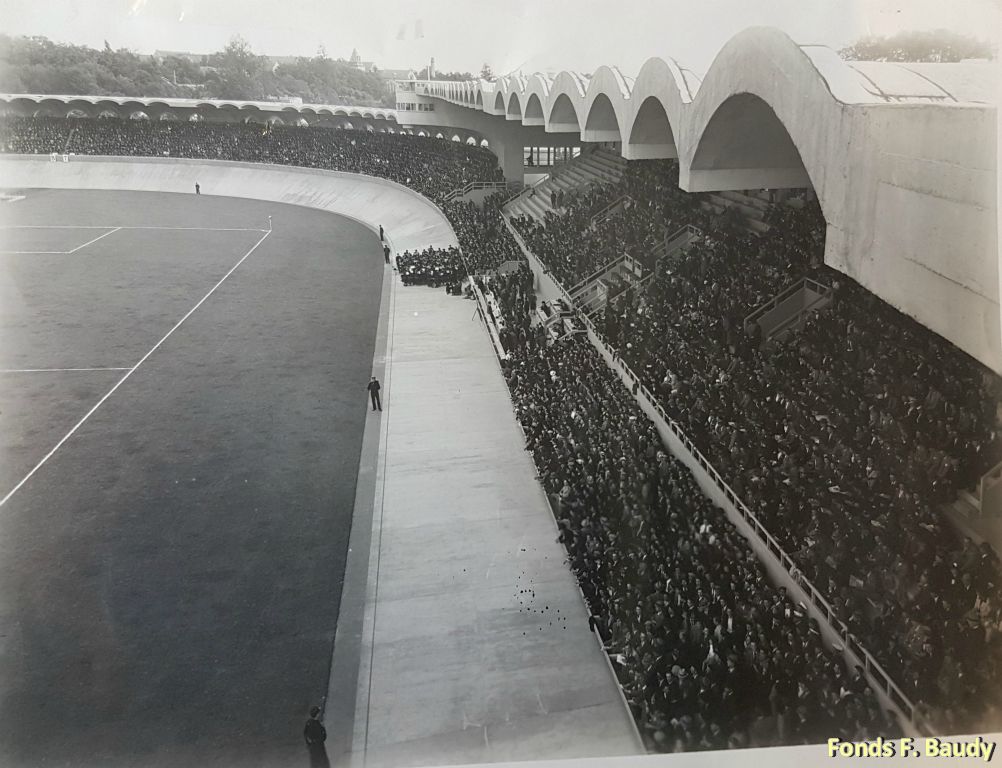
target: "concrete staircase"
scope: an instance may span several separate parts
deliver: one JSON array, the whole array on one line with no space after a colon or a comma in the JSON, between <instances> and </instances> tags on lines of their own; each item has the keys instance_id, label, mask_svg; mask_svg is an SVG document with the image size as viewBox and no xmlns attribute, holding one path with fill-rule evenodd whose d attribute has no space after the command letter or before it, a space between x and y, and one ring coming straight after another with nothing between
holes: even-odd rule
<instances>
[{"instance_id":1,"label":"concrete staircase","mask_svg":"<svg viewBox=\"0 0 1002 768\"><path fill-rule=\"evenodd\" d=\"M550 196L553 191L563 191L567 194L581 190L592 184L617 183L621 178L626 166L627 161L613 152L603 149L595 149L583 153L578 157L554 170L548 177L533 187L526 188L522 193L508 202L504 207L504 212L510 216L528 215L541 222L545 220L545 214L553 209L550 203Z\"/></svg>"}]
</instances>

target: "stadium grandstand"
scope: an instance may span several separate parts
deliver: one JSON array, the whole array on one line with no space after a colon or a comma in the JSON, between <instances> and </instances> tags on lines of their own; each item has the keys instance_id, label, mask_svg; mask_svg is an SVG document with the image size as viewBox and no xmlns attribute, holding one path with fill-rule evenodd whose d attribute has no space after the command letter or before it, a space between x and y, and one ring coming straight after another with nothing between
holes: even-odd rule
<instances>
[{"instance_id":1,"label":"stadium grandstand","mask_svg":"<svg viewBox=\"0 0 1002 768\"><path fill-rule=\"evenodd\" d=\"M775 761L821 762L827 740L942 738L1002 731L1002 311L999 306L996 66L983 62L905 64L843 60L829 47L798 44L776 29L752 28L728 41L703 77L667 58L651 58L633 78L615 68L465 81L399 80L395 109L205 100L9 94L0 97L0 191L4 191L2 415L7 416L0 569L0 674L12 691L0 701L0 754L6 764L285 765L303 757L302 721L323 722L327 749L306 731L313 762L398 766L726 750L776 748ZM381 410L363 411L370 376L381 381ZM142 284L142 302L132 307L122 294ZM145 325L155 315L163 325L145 342Z\"/></svg>"}]
</instances>

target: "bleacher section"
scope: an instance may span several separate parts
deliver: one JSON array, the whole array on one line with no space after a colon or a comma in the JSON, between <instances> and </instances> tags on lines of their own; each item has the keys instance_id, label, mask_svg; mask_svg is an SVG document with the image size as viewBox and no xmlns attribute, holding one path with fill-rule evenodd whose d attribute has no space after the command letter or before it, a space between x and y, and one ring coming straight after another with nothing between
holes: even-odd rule
<instances>
[{"instance_id":1,"label":"bleacher section","mask_svg":"<svg viewBox=\"0 0 1002 768\"><path fill-rule=\"evenodd\" d=\"M512 199L504 207L504 212L510 216L528 215L539 221L544 221L546 212L554 210L551 204L551 193L555 191L563 191L565 195L574 193L595 184L617 184L621 179L627 163L621 156L603 148L584 150L581 155L557 168L545 179L533 186L528 188Z\"/></svg>"}]
</instances>

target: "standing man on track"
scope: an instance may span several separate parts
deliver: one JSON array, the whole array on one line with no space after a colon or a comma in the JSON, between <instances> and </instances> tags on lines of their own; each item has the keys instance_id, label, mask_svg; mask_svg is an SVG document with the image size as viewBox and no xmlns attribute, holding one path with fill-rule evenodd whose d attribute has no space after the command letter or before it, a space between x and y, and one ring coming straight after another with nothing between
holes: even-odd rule
<instances>
[{"instance_id":1,"label":"standing man on track","mask_svg":"<svg viewBox=\"0 0 1002 768\"><path fill-rule=\"evenodd\" d=\"M376 377L372 376L367 388L371 399L373 413L377 410L382 411L381 402L379 392L381 388L380 384Z\"/></svg>"},{"instance_id":2,"label":"standing man on track","mask_svg":"<svg viewBox=\"0 0 1002 768\"><path fill-rule=\"evenodd\" d=\"M386 264L390 264L390 249L389 245L385 244L383 245L384 259Z\"/></svg>"},{"instance_id":3,"label":"standing man on track","mask_svg":"<svg viewBox=\"0 0 1002 768\"><path fill-rule=\"evenodd\" d=\"M200 195L200 186L198 182L196 181L194 186L196 195Z\"/></svg>"},{"instance_id":4,"label":"standing man on track","mask_svg":"<svg viewBox=\"0 0 1002 768\"><path fill-rule=\"evenodd\" d=\"M380 225L379 228L379 233L380 241L384 243L384 229L382 225Z\"/></svg>"},{"instance_id":5,"label":"standing man on track","mask_svg":"<svg viewBox=\"0 0 1002 768\"><path fill-rule=\"evenodd\" d=\"M327 733L320 719L320 708L315 706L310 710L310 716L304 728L304 737L309 751L311 768L329 768L330 764L325 745Z\"/></svg>"}]
</instances>

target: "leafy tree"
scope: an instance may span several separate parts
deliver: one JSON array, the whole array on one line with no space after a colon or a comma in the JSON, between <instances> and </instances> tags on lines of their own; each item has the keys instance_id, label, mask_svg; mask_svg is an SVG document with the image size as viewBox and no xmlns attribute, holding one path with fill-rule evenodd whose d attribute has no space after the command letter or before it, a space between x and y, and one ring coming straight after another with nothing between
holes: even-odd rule
<instances>
[{"instance_id":1,"label":"leafy tree","mask_svg":"<svg viewBox=\"0 0 1002 768\"><path fill-rule=\"evenodd\" d=\"M491 81L493 81L495 78L492 67L489 63L484 63L481 70L480 75L480 79Z\"/></svg>"},{"instance_id":2,"label":"leafy tree","mask_svg":"<svg viewBox=\"0 0 1002 768\"><path fill-rule=\"evenodd\" d=\"M360 106L392 105L394 97L378 74L358 70L344 62L331 60L321 47L316 57L297 59L295 63L272 66L268 58L254 54L246 40L235 36L222 51L208 55L203 67L186 58L168 56L162 60L123 49L113 50L106 40L101 50L80 46L56 44L43 37L11 37L0 34L0 91L18 93L152 97L182 96L186 97L253 100L298 97L308 102L353 104Z\"/></svg>"},{"instance_id":3,"label":"leafy tree","mask_svg":"<svg viewBox=\"0 0 1002 768\"><path fill-rule=\"evenodd\" d=\"M907 62L958 62L965 59L994 59L995 51L991 43L947 30L917 31L901 31L895 35L879 37L873 36L860 39L850 46L839 51L842 58L849 60Z\"/></svg>"}]
</instances>

